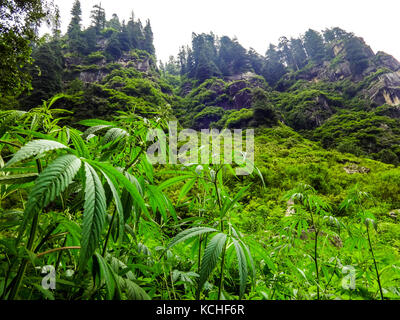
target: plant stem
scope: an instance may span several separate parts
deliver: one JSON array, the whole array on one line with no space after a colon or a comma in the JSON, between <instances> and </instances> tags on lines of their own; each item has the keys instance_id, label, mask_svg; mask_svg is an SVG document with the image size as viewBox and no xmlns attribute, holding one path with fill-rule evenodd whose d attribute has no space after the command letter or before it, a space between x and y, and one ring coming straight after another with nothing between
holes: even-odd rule
<instances>
[{"instance_id":1,"label":"plant stem","mask_svg":"<svg viewBox=\"0 0 400 320\"><path fill-rule=\"evenodd\" d=\"M37 257L43 256L50 253L59 251L75 249L81 249L81 247L79 246L70 246L68 247L63 247L51 249L49 250L38 254Z\"/></svg>"},{"instance_id":2,"label":"plant stem","mask_svg":"<svg viewBox=\"0 0 400 320\"><path fill-rule=\"evenodd\" d=\"M316 271L317 289L317 298L319 301L320 297L320 291L319 284L320 286L319 275L318 258L318 249L317 251L318 245L318 233L317 229L315 231L315 237L314 254L314 259ZM314 225L314 228L317 228L315 226Z\"/></svg>"},{"instance_id":3,"label":"plant stem","mask_svg":"<svg viewBox=\"0 0 400 320\"><path fill-rule=\"evenodd\" d=\"M26 269L29 259L25 258L22 262L18 270L17 274L15 278L15 282L8 297L8 300L14 300L17 294L23 278L25 273ZM30 235L26 249L29 251L32 251L34 240L36 233L38 222L39 213L36 213L33 219Z\"/></svg>"},{"instance_id":4,"label":"plant stem","mask_svg":"<svg viewBox=\"0 0 400 320\"><path fill-rule=\"evenodd\" d=\"M57 261L55 267L55 268L56 273L60 264L63 251L64 250L59 250L60 252L58 254ZM63 249L66 245L67 239L67 235L64 239L62 246Z\"/></svg>"},{"instance_id":5,"label":"plant stem","mask_svg":"<svg viewBox=\"0 0 400 320\"><path fill-rule=\"evenodd\" d=\"M130 163L126 165L125 170L125 171L127 170L134 165L135 165L135 164L144 151L145 149L146 148L142 146L139 152L136 156Z\"/></svg>"},{"instance_id":6,"label":"plant stem","mask_svg":"<svg viewBox=\"0 0 400 320\"><path fill-rule=\"evenodd\" d=\"M199 242L198 259L198 272L196 273L200 274L201 264L201 260L202 242L202 235L200 235L199 238ZM196 292L196 300L200 300L200 291L201 291L199 286L198 285ZM201 219L202 216L201 211L200 209L199 211L199 218ZM199 203L201 203L201 201L199 198Z\"/></svg>"},{"instance_id":7,"label":"plant stem","mask_svg":"<svg viewBox=\"0 0 400 320\"><path fill-rule=\"evenodd\" d=\"M21 263L16 276L13 281L15 281L14 284L11 289L10 293L8 297L8 300L14 300L19 290L19 288L23 279L29 259L28 258L24 258ZM27 245L26 247L27 251L32 251L38 225L39 216L39 212L36 212L33 218L30 234ZM40 161L40 159L36 159L36 163L39 175L43 170L42 165ZM21 234L22 236L23 232L23 230Z\"/></svg>"},{"instance_id":8,"label":"plant stem","mask_svg":"<svg viewBox=\"0 0 400 320\"><path fill-rule=\"evenodd\" d=\"M225 244L222 253L221 269L220 274L220 279L218 293L218 300L221 300L221 296L223 284L224 270L225 257L226 249L226 242Z\"/></svg>"},{"instance_id":9,"label":"plant stem","mask_svg":"<svg viewBox=\"0 0 400 320\"><path fill-rule=\"evenodd\" d=\"M221 300L221 296L223 284L224 270L225 259L226 247L226 241L222 252L222 256L220 272L220 278L218 292L218 300ZM217 170L215 177L214 183L215 189L217 195L218 205L220 210L222 209L222 205L217 182L217 176L218 172ZM221 231L223 234L224 230L224 226L223 217L221 217L220 226Z\"/></svg>"},{"instance_id":10,"label":"plant stem","mask_svg":"<svg viewBox=\"0 0 400 320\"><path fill-rule=\"evenodd\" d=\"M173 281L172 273L170 270L170 277L172 288L173 292L172 290L174 297L174 299L177 300L176 294L175 291L175 287Z\"/></svg>"},{"instance_id":11,"label":"plant stem","mask_svg":"<svg viewBox=\"0 0 400 320\"><path fill-rule=\"evenodd\" d=\"M383 292L381 284L380 279L379 271L378 270L376 261L372 245L370 237L369 228L368 223L367 225L367 233L369 246L373 260L376 274L377 276L377 280L380 292L381 300L384 300Z\"/></svg>"},{"instance_id":12,"label":"plant stem","mask_svg":"<svg viewBox=\"0 0 400 320\"><path fill-rule=\"evenodd\" d=\"M110 222L110 223L106 238L103 249L102 254L103 258L105 255L108 243L112 228L116 213L116 209L115 208Z\"/></svg>"},{"instance_id":13,"label":"plant stem","mask_svg":"<svg viewBox=\"0 0 400 320\"><path fill-rule=\"evenodd\" d=\"M166 288L168 295L169 300L171 300L171 296L168 284L168 281L167 276L165 271L165 267L163 266L164 281L165 281Z\"/></svg>"}]
</instances>

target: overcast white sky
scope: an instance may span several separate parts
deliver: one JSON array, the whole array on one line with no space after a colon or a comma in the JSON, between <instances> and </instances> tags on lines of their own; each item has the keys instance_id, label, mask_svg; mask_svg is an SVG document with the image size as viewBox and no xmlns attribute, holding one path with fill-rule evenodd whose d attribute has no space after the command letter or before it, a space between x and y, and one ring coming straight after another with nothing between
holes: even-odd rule
<instances>
[{"instance_id":1,"label":"overcast white sky","mask_svg":"<svg viewBox=\"0 0 400 320\"><path fill-rule=\"evenodd\" d=\"M113 13L117 13L121 20L128 20L132 9L144 24L149 17L153 29L157 58L166 61L170 55L176 55L181 45L190 44L192 32L199 33L212 31L219 36L226 35L232 37L236 36L241 44L247 48L253 47L259 53L264 54L270 42L275 44L280 36L296 37L303 33L309 28L320 30L330 27L337 26L364 38L374 51L385 51L400 60L400 0L247 0L125 0L102 0L101 4L105 8L108 20ZM70 19L70 12L74 0L53 0L60 8L62 18L63 32L66 32ZM92 6L101 0L81 0L83 15L83 26L88 26L90 22L89 16Z\"/></svg>"}]
</instances>

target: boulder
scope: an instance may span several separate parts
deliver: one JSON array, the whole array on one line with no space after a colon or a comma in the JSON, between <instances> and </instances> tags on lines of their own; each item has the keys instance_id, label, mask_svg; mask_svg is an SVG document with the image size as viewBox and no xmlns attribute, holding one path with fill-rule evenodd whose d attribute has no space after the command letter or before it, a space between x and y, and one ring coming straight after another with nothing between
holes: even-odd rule
<instances>
[{"instance_id":1,"label":"boulder","mask_svg":"<svg viewBox=\"0 0 400 320\"><path fill-rule=\"evenodd\" d=\"M343 168L348 174L353 174L357 173L366 174L370 172L370 169L365 167L359 166L358 166L355 164L351 164Z\"/></svg>"},{"instance_id":2,"label":"boulder","mask_svg":"<svg viewBox=\"0 0 400 320\"><path fill-rule=\"evenodd\" d=\"M389 216L392 218L397 219L399 217L400 213L400 209L395 209L397 210L394 210L390 212L389 211Z\"/></svg>"}]
</instances>

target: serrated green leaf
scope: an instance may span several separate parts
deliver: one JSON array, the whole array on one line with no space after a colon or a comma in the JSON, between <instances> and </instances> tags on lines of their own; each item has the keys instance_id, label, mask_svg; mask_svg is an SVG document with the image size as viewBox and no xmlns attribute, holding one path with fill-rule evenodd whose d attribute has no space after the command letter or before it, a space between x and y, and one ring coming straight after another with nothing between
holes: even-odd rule
<instances>
[{"instance_id":1,"label":"serrated green leaf","mask_svg":"<svg viewBox=\"0 0 400 320\"><path fill-rule=\"evenodd\" d=\"M210 241L205 250L201 263L199 283L200 291L216 266L219 258L222 252L225 245L228 236L224 233L219 233L213 237Z\"/></svg>"},{"instance_id":2,"label":"serrated green leaf","mask_svg":"<svg viewBox=\"0 0 400 320\"><path fill-rule=\"evenodd\" d=\"M74 146L77 153L79 157L88 158L90 158L90 154L86 145L84 141L76 130L70 129L70 137L71 141Z\"/></svg>"},{"instance_id":3,"label":"serrated green leaf","mask_svg":"<svg viewBox=\"0 0 400 320\"><path fill-rule=\"evenodd\" d=\"M89 164L85 162L85 172L86 176L85 185L85 198L83 218L82 229L81 249L80 254L80 263L82 267L85 265L88 260L93 254L99 243L100 237L104 226L106 213L106 199L104 189L96 172Z\"/></svg>"},{"instance_id":4,"label":"serrated green leaf","mask_svg":"<svg viewBox=\"0 0 400 320\"><path fill-rule=\"evenodd\" d=\"M151 216L150 215L146 206L143 198L139 192L136 185L132 183L120 172L116 169L110 165L106 163L95 161L89 161L87 162L91 163L99 168L103 171L109 176L114 176L121 186L127 189L127 190L132 196L136 202L143 211L149 218Z\"/></svg>"},{"instance_id":5,"label":"serrated green leaf","mask_svg":"<svg viewBox=\"0 0 400 320\"><path fill-rule=\"evenodd\" d=\"M30 182L35 180L38 176L38 174L36 173L30 173L26 174L20 174L14 175L0 176L0 185L3 184L9 185L14 184L20 184Z\"/></svg>"},{"instance_id":6,"label":"serrated green leaf","mask_svg":"<svg viewBox=\"0 0 400 320\"><path fill-rule=\"evenodd\" d=\"M247 263L245 255L243 249L239 243L236 239L232 238L233 243L235 247L237 260L238 260L238 266L240 281L240 292L239 299L242 299L245 291L248 273L247 268Z\"/></svg>"},{"instance_id":7,"label":"serrated green leaf","mask_svg":"<svg viewBox=\"0 0 400 320\"><path fill-rule=\"evenodd\" d=\"M119 128L112 128L108 130L103 139L103 145L105 145L120 138L130 135L124 130Z\"/></svg>"},{"instance_id":8,"label":"serrated green leaf","mask_svg":"<svg viewBox=\"0 0 400 320\"><path fill-rule=\"evenodd\" d=\"M205 227L196 227L184 231L178 234L169 244L165 250L166 251L170 249L177 244L182 242L195 236L201 235L206 233L217 232L217 230L213 228Z\"/></svg>"},{"instance_id":9,"label":"serrated green leaf","mask_svg":"<svg viewBox=\"0 0 400 320\"><path fill-rule=\"evenodd\" d=\"M195 178L186 182L184 186L183 186L181 190L178 198L178 202L180 202L187 194L193 187L196 182L197 179Z\"/></svg>"},{"instance_id":10,"label":"serrated green leaf","mask_svg":"<svg viewBox=\"0 0 400 320\"><path fill-rule=\"evenodd\" d=\"M250 186L246 186L242 188L241 189L231 201L228 197L226 200L220 212L220 217L224 217L229 210L241 199Z\"/></svg>"},{"instance_id":11,"label":"serrated green leaf","mask_svg":"<svg viewBox=\"0 0 400 320\"><path fill-rule=\"evenodd\" d=\"M34 214L45 207L66 189L68 185L72 182L81 165L81 160L73 155L66 155L58 158L45 169L38 177L33 188L28 197L25 209L25 220L24 227Z\"/></svg>"},{"instance_id":12,"label":"serrated green leaf","mask_svg":"<svg viewBox=\"0 0 400 320\"><path fill-rule=\"evenodd\" d=\"M50 140L35 140L28 143L15 153L13 157L6 165L7 167L20 161L30 158L30 157L40 155L51 150L62 149L68 148L68 147L58 142Z\"/></svg>"},{"instance_id":13,"label":"serrated green leaf","mask_svg":"<svg viewBox=\"0 0 400 320\"><path fill-rule=\"evenodd\" d=\"M139 286L134 282L128 279L124 279L124 290L126 291L126 295L129 301L130 300L151 300L150 296Z\"/></svg>"},{"instance_id":14,"label":"serrated green leaf","mask_svg":"<svg viewBox=\"0 0 400 320\"><path fill-rule=\"evenodd\" d=\"M159 189L162 190L166 188L176 184L180 182L185 181L185 180L193 178L193 175L184 175L180 176L177 176L172 178L165 181L159 185Z\"/></svg>"},{"instance_id":15,"label":"serrated green leaf","mask_svg":"<svg viewBox=\"0 0 400 320\"><path fill-rule=\"evenodd\" d=\"M112 177L110 177L102 171L103 176L105 177L112 193L115 202L116 208L118 215L118 229L119 233L118 234L118 238L120 241L120 243L122 243L125 223L124 220L124 212L119 193L116 188L117 188L117 181Z\"/></svg>"},{"instance_id":16,"label":"serrated green leaf","mask_svg":"<svg viewBox=\"0 0 400 320\"><path fill-rule=\"evenodd\" d=\"M98 278L100 283L100 287L104 282L106 289L107 295L107 299L112 300L115 296L117 289L118 283L116 282L115 275L114 275L112 270L108 263L100 254L96 253L95 253L94 257L95 257L93 266L94 268L98 267L99 270L94 270L95 274L99 272L100 273Z\"/></svg>"}]
</instances>

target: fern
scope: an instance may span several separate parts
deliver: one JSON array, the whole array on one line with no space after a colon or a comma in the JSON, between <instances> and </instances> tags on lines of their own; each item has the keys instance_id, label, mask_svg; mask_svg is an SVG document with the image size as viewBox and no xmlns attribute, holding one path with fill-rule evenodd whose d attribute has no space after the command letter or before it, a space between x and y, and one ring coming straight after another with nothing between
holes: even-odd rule
<instances>
[{"instance_id":1,"label":"fern","mask_svg":"<svg viewBox=\"0 0 400 320\"><path fill-rule=\"evenodd\" d=\"M86 177L85 184L85 198L83 218L80 262L81 266L83 267L95 251L100 239L100 236L104 226L106 213L106 196L101 182L95 170L89 164L85 162L85 173Z\"/></svg>"},{"instance_id":2,"label":"fern","mask_svg":"<svg viewBox=\"0 0 400 320\"><path fill-rule=\"evenodd\" d=\"M13 157L6 165L6 167L11 166L11 165L29 158L33 156L39 155L52 150L69 148L66 146L58 142L49 140L35 140L28 143L15 153Z\"/></svg>"}]
</instances>

